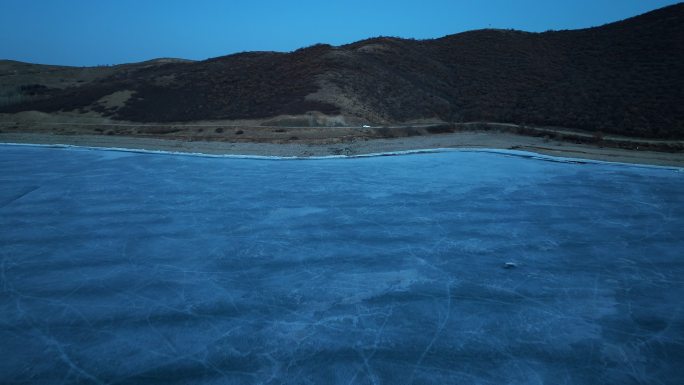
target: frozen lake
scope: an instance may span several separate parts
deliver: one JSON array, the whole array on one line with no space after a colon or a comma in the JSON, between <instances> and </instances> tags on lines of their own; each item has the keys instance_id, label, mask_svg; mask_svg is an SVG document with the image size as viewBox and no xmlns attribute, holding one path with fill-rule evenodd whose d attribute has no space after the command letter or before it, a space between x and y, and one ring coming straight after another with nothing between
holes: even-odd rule
<instances>
[{"instance_id":1,"label":"frozen lake","mask_svg":"<svg viewBox=\"0 0 684 385\"><path fill-rule=\"evenodd\" d=\"M670 169L607 164L573 164L484 152L449 152L351 159L297 160L255 160L20 146L0 146L0 383L239 384L683 384L684 375L684 173Z\"/></svg>"}]
</instances>

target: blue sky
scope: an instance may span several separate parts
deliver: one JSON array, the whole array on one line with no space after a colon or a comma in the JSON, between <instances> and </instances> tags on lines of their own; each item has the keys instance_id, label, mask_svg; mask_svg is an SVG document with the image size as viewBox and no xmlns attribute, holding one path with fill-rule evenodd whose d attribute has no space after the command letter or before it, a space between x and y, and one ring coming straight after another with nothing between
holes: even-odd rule
<instances>
[{"instance_id":1,"label":"blue sky","mask_svg":"<svg viewBox=\"0 0 684 385\"><path fill-rule=\"evenodd\" d=\"M337 45L379 35L419 38L432 38L473 29L488 28L512 28L530 31L583 28L620 20L680 1L634 0L426 0L419 1L395 0L372 1L368 0L302 0L286 1L264 0L186 0L0 0L0 58L50 64L81 65L115 64L164 57L203 59L242 51L263 50L289 51L319 42Z\"/></svg>"}]
</instances>

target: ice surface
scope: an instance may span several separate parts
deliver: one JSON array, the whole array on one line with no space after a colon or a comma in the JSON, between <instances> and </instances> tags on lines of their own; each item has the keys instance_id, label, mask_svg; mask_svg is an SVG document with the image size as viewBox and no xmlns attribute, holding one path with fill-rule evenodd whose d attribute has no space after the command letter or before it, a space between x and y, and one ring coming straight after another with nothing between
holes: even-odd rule
<instances>
[{"instance_id":1,"label":"ice surface","mask_svg":"<svg viewBox=\"0 0 684 385\"><path fill-rule=\"evenodd\" d=\"M452 152L351 159L287 160L230 159L59 148L0 146L0 383L231 384L684 384L684 174L668 169L629 167L624 165L555 163L496 153Z\"/></svg>"}]
</instances>

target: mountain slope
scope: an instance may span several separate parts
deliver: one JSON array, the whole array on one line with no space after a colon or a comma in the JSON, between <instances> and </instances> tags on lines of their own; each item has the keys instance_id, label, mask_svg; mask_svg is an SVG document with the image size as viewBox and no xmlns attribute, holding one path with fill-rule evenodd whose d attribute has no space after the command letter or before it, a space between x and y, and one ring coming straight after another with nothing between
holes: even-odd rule
<instances>
[{"instance_id":1,"label":"mountain slope","mask_svg":"<svg viewBox=\"0 0 684 385\"><path fill-rule=\"evenodd\" d=\"M298 115L312 111L358 117L376 124L398 123L421 119L435 119L445 121L491 121L558 126L649 137L684 137L684 4L680 3L627 20L590 29L533 33L508 30L481 30L421 41L392 38L374 38L339 47L318 45L287 53L263 52L242 53L198 62L152 62L143 66L116 67L104 76L63 88L32 88L41 91L34 98L0 106L0 112L93 110L116 119L145 122L177 122L205 120L263 118L286 114Z\"/></svg>"}]
</instances>

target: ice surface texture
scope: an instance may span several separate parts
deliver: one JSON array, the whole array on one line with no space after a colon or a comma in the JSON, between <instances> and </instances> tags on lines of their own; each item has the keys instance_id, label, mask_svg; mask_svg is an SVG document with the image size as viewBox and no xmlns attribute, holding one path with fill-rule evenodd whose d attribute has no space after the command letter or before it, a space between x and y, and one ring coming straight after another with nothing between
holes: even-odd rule
<instances>
[{"instance_id":1,"label":"ice surface texture","mask_svg":"<svg viewBox=\"0 0 684 385\"><path fill-rule=\"evenodd\" d=\"M0 383L211 384L684 384L684 174L675 170L604 164L564 164L489 153L457 152L354 159L306 160L247 160L70 149L0 146Z\"/></svg>"}]
</instances>

